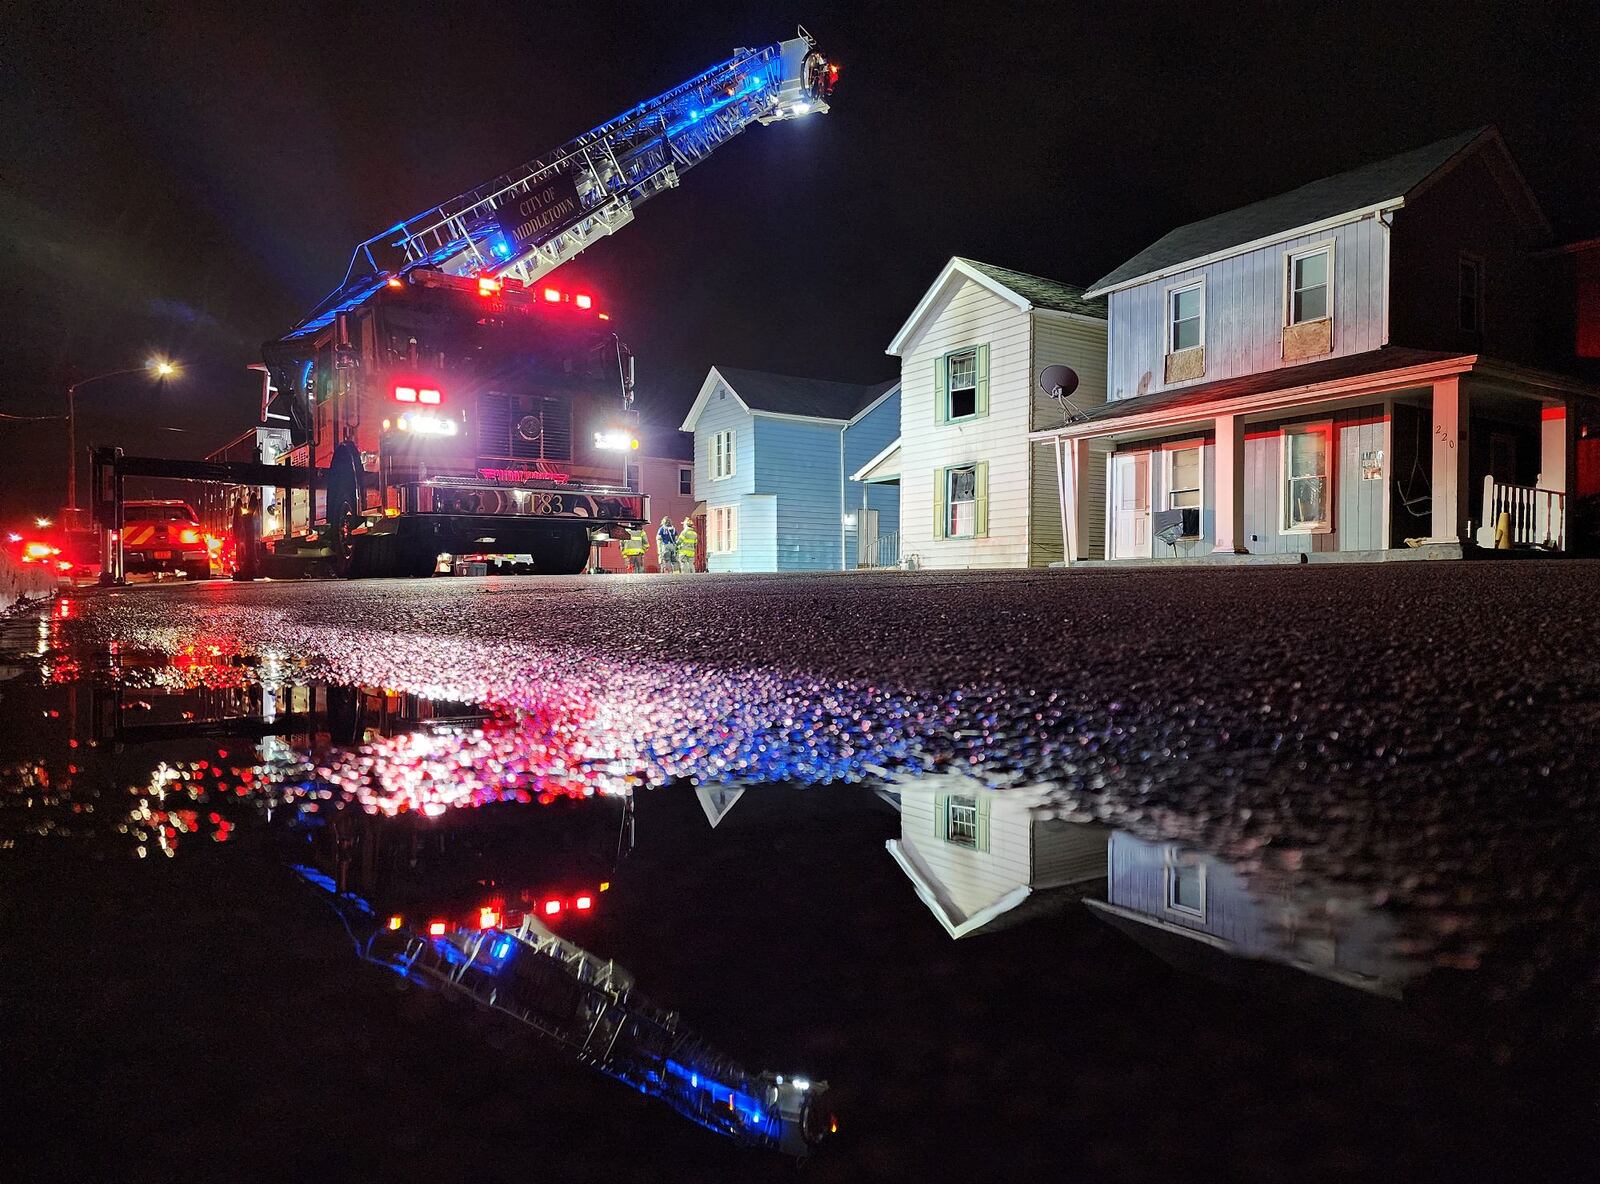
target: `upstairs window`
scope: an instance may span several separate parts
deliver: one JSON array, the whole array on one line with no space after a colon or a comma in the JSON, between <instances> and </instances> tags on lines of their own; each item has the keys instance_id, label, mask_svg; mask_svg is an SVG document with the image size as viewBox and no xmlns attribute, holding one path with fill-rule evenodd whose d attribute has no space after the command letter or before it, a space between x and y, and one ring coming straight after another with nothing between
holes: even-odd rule
<instances>
[{"instance_id":1,"label":"upstairs window","mask_svg":"<svg viewBox=\"0 0 1600 1184\"><path fill-rule=\"evenodd\" d=\"M1200 508L1202 503L1201 496L1201 479L1202 449L1200 445L1168 451L1167 455L1169 468L1168 479L1168 507L1172 509Z\"/></svg>"},{"instance_id":2,"label":"upstairs window","mask_svg":"<svg viewBox=\"0 0 1600 1184\"><path fill-rule=\"evenodd\" d=\"M1331 529L1330 468L1332 425L1325 423L1293 425L1284 429L1284 450L1283 529L1288 532L1325 532Z\"/></svg>"},{"instance_id":3,"label":"upstairs window","mask_svg":"<svg viewBox=\"0 0 1600 1184\"><path fill-rule=\"evenodd\" d=\"M1289 256L1289 324L1294 325L1330 317L1331 301L1331 248L1323 247L1315 250Z\"/></svg>"},{"instance_id":4,"label":"upstairs window","mask_svg":"<svg viewBox=\"0 0 1600 1184\"><path fill-rule=\"evenodd\" d=\"M680 495L691 496L693 489L693 470L691 466L680 466L678 485Z\"/></svg>"},{"instance_id":5,"label":"upstairs window","mask_svg":"<svg viewBox=\"0 0 1600 1184\"><path fill-rule=\"evenodd\" d=\"M949 356L947 360L948 374L948 419L953 420L976 416L978 407L977 360L977 350L967 350Z\"/></svg>"},{"instance_id":6,"label":"upstairs window","mask_svg":"<svg viewBox=\"0 0 1600 1184\"><path fill-rule=\"evenodd\" d=\"M710 455L710 475L712 480L721 480L733 476L735 471L735 430L729 429L713 434Z\"/></svg>"},{"instance_id":7,"label":"upstairs window","mask_svg":"<svg viewBox=\"0 0 1600 1184\"><path fill-rule=\"evenodd\" d=\"M1479 261L1470 257L1463 256L1458 263L1458 294L1459 326L1464 331L1474 333L1480 332L1482 327L1482 269Z\"/></svg>"},{"instance_id":8,"label":"upstairs window","mask_svg":"<svg viewBox=\"0 0 1600 1184\"><path fill-rule=\"evenodd\" d=\"M1169 353L1175 353L1201 346L1203 341L1203 285L1197 283L1186 287L1174 289L1168 293L1168 309Z\"/></svg>"},{"instance_id":9,"label":"upstairs window","mask_svg":"<svg viewBox=\"0 0 1600 1184\"><path fill-rule=\"evenodd\" d=\"M949 842L968 847L977 847L978 812L976 798L969 796L951 795L947 802L947 837Z\"/></svg>"},{"instance_id":10,"label":"upstairs window","mask_svg":"<svg viewBox=\"0 0 1600 1184\"><path fill-rule=\"evenodd\" d=\"M1194 856L1185 854L1171 857L1165 866L1165 905L1168 910L1203 919L1206 911L1206 899L1205 868Z\"/></svg>"}]
</instances>

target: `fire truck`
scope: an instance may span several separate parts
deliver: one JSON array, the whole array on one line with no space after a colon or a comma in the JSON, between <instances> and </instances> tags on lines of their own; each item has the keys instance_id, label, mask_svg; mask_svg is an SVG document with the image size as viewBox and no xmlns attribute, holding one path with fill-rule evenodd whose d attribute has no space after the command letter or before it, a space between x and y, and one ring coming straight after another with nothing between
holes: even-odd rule
<instances>
[{"instance_id":1,"label":"fire truck","mask_svg":"<svg viewBox=\"0 0 1600 1184\"><path fill-rule=\"evenodd\" d=\"M825 112L838 72L802 27L796 37L761 48L736 50L730 58L516 169L381 232L356 246L343 281L299 325L264 347L262 424L287 430L290 446L276 460L302 475L273 499L256 492L241 499L232 524L244 578L311 561L347 576L428 575L443 555L517 557L543 573L577 573L585 567L592 545L651 518L627 463L637 443L633 358L599 296L562 282L557 269L589 246L630 223L639 204L678 184L682 175L752 123L770 124Z\"/></svg>"}]
</instances>

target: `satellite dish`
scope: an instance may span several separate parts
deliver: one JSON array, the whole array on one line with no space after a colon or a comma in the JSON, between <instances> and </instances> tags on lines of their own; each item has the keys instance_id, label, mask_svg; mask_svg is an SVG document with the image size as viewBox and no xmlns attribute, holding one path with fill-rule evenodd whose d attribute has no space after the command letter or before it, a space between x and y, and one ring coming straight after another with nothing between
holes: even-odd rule
<instances>
[{"instance_id":1,"label":"satellite dish","mask_svg":"<svg viewBox=\"0 0 1600 1184\"><path fill-rule=\"evenodd\" d=\"M519 420L517 426L517 433L523 440L531 443L539 440L542 434L542 419L535 415L526 415Z\"/></svg>"},{"instance_id":2,"label":"satellite dish","mask_svg":"<svg viewBox=\"0 0 1600 1184\"><path fill-rule=\"evenodd\" d=\"M1042 390L1054 398L1061 399L1067 398L1077 389L1080 380L1078 374L1070 367L1063 365L1052 365L1045 368L1039 378L1039 384Z\"/></svg>"}]
</instances>

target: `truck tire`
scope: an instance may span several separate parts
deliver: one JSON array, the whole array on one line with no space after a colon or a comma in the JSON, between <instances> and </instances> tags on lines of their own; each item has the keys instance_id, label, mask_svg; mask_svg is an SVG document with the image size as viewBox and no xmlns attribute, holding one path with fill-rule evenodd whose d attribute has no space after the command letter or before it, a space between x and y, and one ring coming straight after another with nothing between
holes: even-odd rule
<instances>
[{"instance_id":1,"label":"truck tire","mask_svg":"<svg viewBox=\"0 0 1600 1184\"><path fill-rule=\"evenodd\" d=\"M532 547L531 554L536 571L541 574L573 575L581 573L586 566L590 549L587 531L581 527L547 538Z\"/></svg>"}]
</instances>

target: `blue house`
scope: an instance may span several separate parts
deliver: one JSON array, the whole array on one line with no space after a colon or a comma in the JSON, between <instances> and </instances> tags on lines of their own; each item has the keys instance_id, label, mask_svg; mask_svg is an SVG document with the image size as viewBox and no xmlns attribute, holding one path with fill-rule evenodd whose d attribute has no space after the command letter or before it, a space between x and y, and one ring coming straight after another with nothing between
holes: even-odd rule
<instances>
[{"instance_id":1,"label":"blue house","mask_svg":"<svg viewBox=\"0 0 1600 1184\"><path fill-rule=\"evenodd\" d=\"M710 571L762 572L848 569L889 552L879 538L895 536L899 525L899 485L886 479L867 483L850 479L891 448L900 431L899 381L860 385L712 366L680 430L694 434L695 489L702 495L707 566Z\"/></svg>"}]
</instances>

